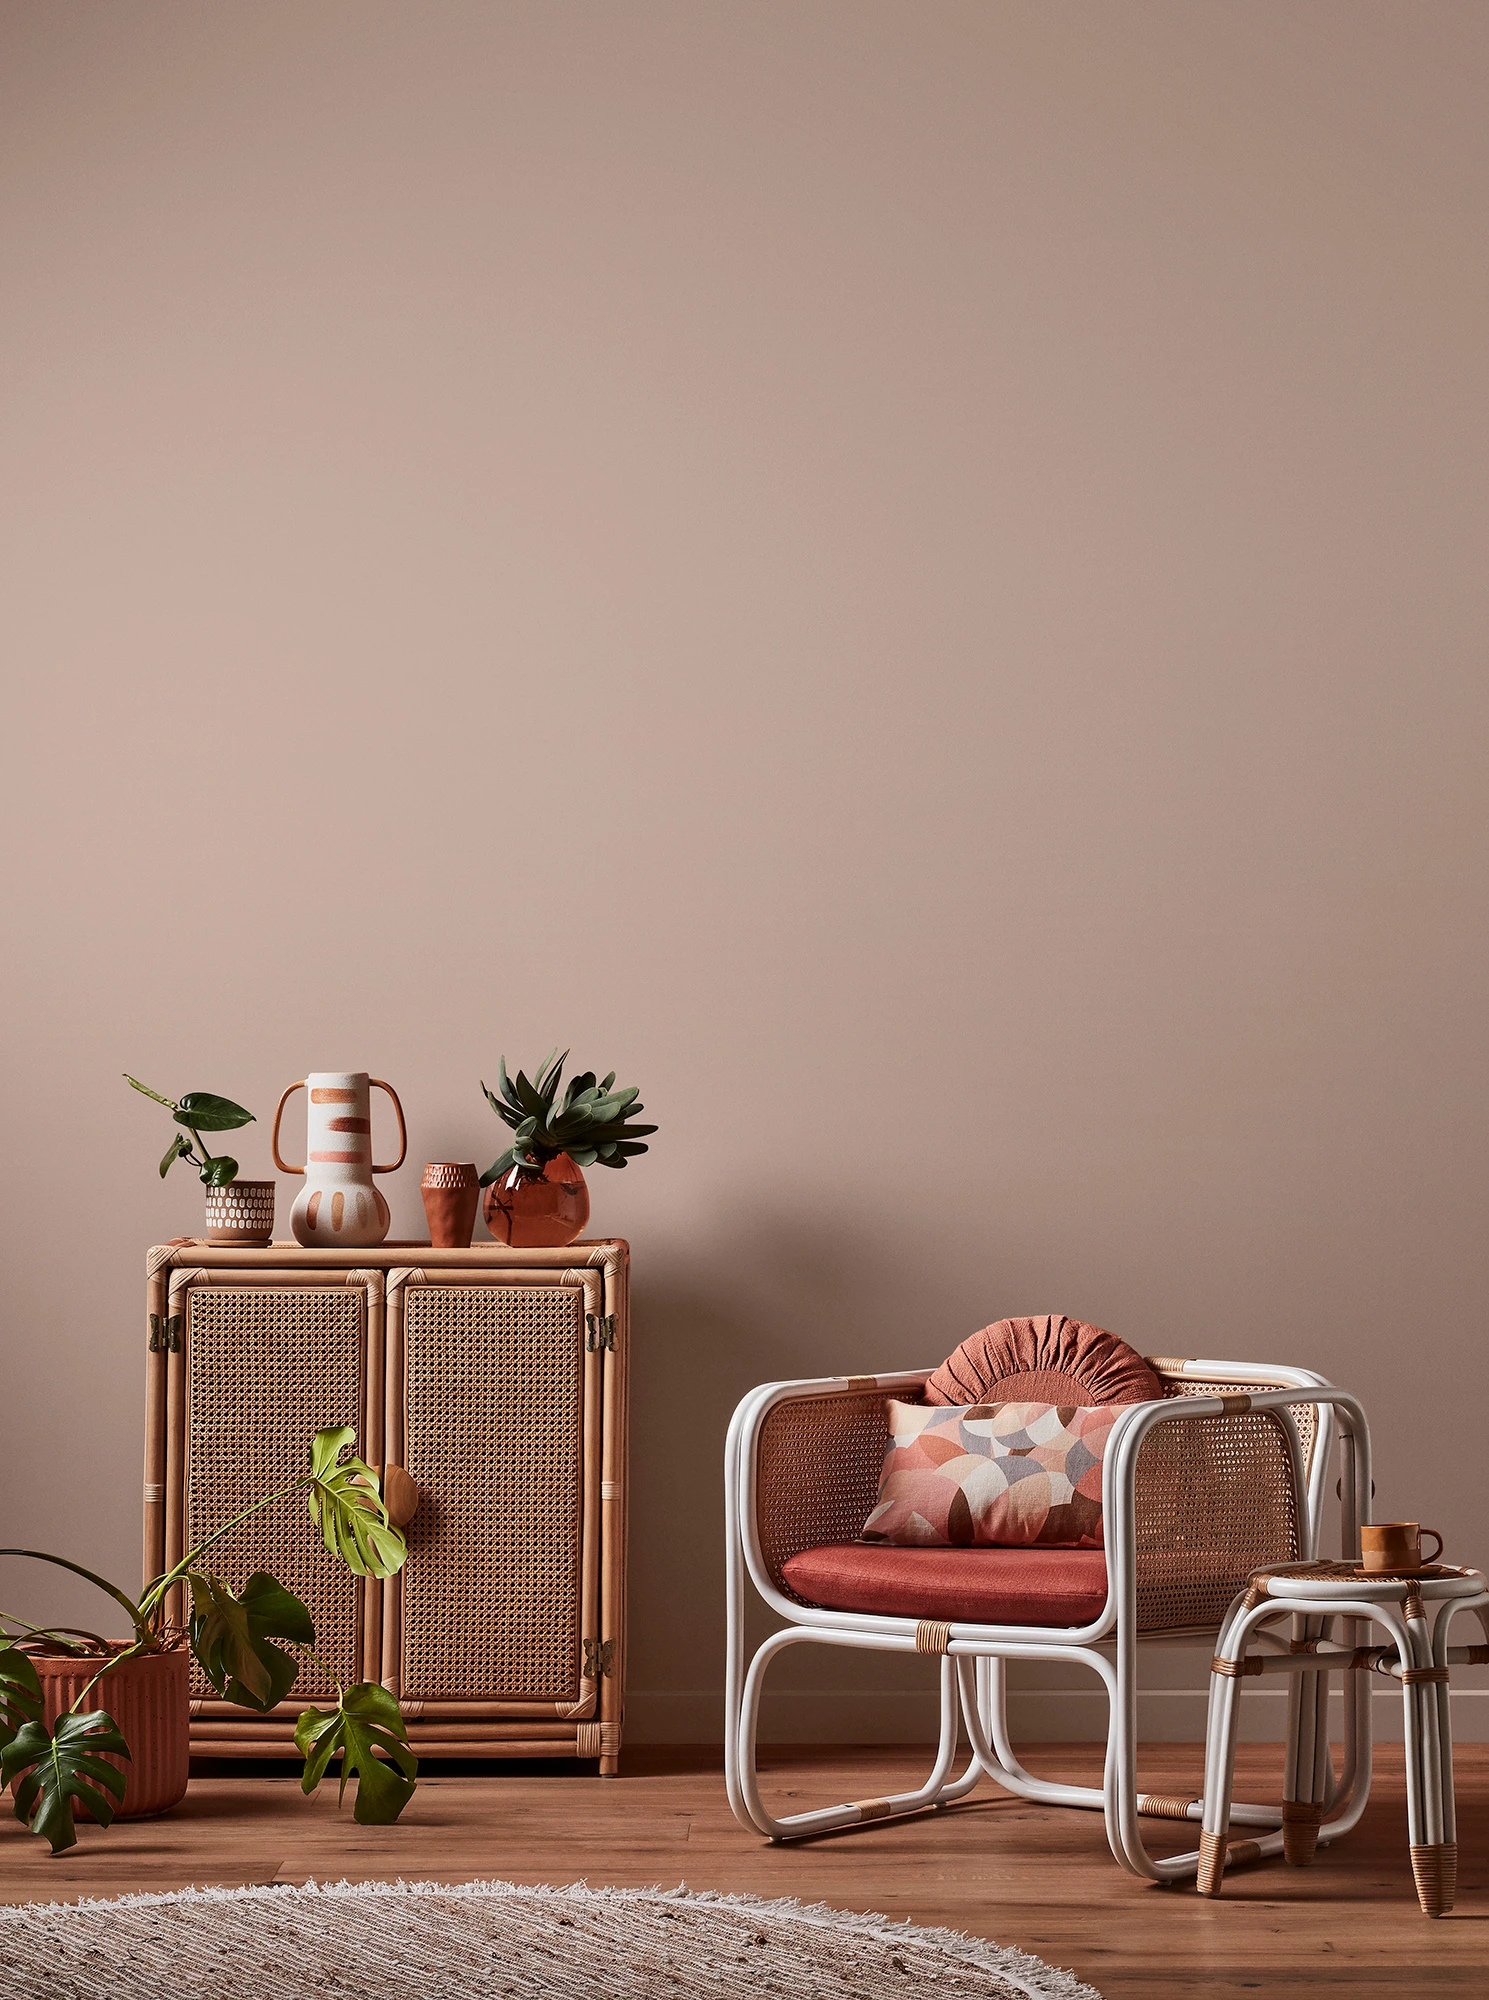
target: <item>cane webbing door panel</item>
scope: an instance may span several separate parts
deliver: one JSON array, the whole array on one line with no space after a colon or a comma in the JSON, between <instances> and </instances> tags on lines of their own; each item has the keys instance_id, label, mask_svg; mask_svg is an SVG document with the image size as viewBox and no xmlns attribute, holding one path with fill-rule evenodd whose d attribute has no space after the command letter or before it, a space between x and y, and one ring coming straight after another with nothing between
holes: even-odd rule
<instances>
[{"instance_id":1,"label":"cane webbing door panel","mask_svg":"<svg viewBox=\"0 0 1489 2000\"><path fill-rule=\"evenodd\" d=\"M596 1353L587 1350L584 1282L516 1282L458 1274L418 1273L390 1285L388 1445L421 1490L421 1509L408 1528L409 1556L402 1574L387 1586L383 1650L383 1682L431 1722L446 1702L516 1703L515 1714L574 1715L593 1706L593 1688L581 1688L584 1640L597 1638L594 1555L598 1528L599 1371Z\"/></svg>"},{"instance_id":2,"label":"cane webbing door panel","mask_svg":"<svg viewBox=\"0 0 1489 2000\"><path fill-rule=\"evenodd\" d=\"M362 1285L304 1285L288 1273L280 1284L190 1284L182 1317L184 1487L181 1534L185 1552L234 1515L305 1471L312 1433L329 1426L354 1428L358 1453L364 1452L367 1397L367 1292ZM329 1553L309 1522L304 1496L291 1495L250 1517L212 1550L212 1567L237 1590L255 1570L267 1570L306 1603L315 1625L317 1654L327 1672L305 1662L294 1691L297 1702L334 1693L334 1679L345 1685L363 1677L366 1588ZM191 1693L199 1699L216 1695L193 1663Z\"/></svg>"},{"instance_id":3,"label":"cane webbing door panel","mask_svg":"<svg viewBox=\"0 0 1489 2000\"><path fill-rule=\"evenodd\" d=\"M234 1513L303 1470L314 1430L348 1424L371 1465L404 1465L418 1494L404 1570L387 1582L353 1580L325 1550L298 1495L246 1523L212 1553L213 1565L236 1585L264 1567L308 1603L317 1629L317 1653L342 1681L379 1680L397 1695L418 1755L598 1758L602 1775L615 1772L624 1704L628 1246L609 1240L527 1252L487 1243L456 1251L411 1244L341 1252L285 1244L241 1249L192 1241L160 1246L147 1257L145 1573L152 1577ZM325 1677L307 1664L288 1699L266 1717L217 1699L194 1671L192 1741L198 1755L290 1756L297 1713L330 1691ZM180 1623L189 1607L178 1590L171 1616Z\"/></svg>"}]
</instances>

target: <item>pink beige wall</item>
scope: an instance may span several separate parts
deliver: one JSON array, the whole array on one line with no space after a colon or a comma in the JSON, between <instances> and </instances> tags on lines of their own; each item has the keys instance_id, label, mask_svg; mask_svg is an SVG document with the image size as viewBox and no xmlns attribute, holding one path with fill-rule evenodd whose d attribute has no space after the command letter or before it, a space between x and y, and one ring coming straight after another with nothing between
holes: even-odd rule
<instances>
[{"instance_id":1,"label":"pink beige wall","mask_svg":"<svg viewBox=\"0 0 1489 2000\"><path fill-rule=\"evenodd\" d=\"M137 1560L143 1247L199 1224L196 1181L154 1176L165 1121L119 1078L226 1091L259 1111L240 1157L263 1173L275 1093L310 1067L367 1066L403 1091L414 1163L388 1185L400 1234L419 1230L418 1162L498 1150L477 1077L560 1042L642 1086L663 1130L639 1169L596 1179L596 1228L633 1239L636 1277L634 1731L683 1738L716 1732L720 1675L719 1445L735 1398L761 1378L926 1363L999 1314L1067 1310L1154 1350L1299 1360L1359 1389L1377 1422L1381 1509L1442 1525L1452 1555L1485 1557L1485 743L1489 13L1475 0L1015 0L730 4L55 4L6 6L0 36L0 563L4 563L4 1541L43 1542L129 1578ZM774 1730L898 1734L921 1714L921 1677L836 1660L782 1670ZM1041 1730L1088 1726L1096 1711L1074 1692L1022 1711ZM1151 1728L1197 1727L1194 1699L1148 1706ZM63 1604L6 1573L0 1604Z\"/></svg>"}]
</instances>

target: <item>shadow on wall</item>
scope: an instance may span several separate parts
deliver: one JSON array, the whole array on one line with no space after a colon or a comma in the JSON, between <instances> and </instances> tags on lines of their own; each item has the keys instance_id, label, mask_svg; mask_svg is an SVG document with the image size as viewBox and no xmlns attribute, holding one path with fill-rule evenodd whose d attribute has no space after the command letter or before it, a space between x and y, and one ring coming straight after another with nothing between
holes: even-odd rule
<instances>
[{"instance_id":1,"label":"shadow on wall","mask_svg":"<svg viewBox=\"0 0 1489 2000\"><path fill-rule=\"evenodd\" d=\"M726 1430L737 1403L748 1390L768 1381L936 1364L974 1327L997 1315L990 1302L981 1320L967 1321L964 1270L940 1286L924 1260L899 1257L883 1234L840 1220L812 1220L759 1207L738 1214L729 1236L711 1249L653 1247L634 1276L631 1451L629 1739L700 1740L718 1735L722 1716L724 1613L722 1460ZM802 1647L782 1662L774 1686L879 1690L920 1689L927 1677L913 1660Z\"/></svg>"}]
</instances>

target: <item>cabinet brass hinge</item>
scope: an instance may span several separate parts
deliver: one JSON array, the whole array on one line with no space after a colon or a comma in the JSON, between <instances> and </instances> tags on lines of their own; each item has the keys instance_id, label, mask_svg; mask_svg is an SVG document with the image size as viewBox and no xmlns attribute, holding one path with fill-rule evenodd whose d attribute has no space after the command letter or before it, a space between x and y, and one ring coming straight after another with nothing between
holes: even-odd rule
<instances>
[{"instance_id":1,"label":"cabinet brass hinge","mask_svg":"<svg viewBox=\"0 0 1489 2000\"><path fill-rule=\"evenodd\" d=\"M613 1639L600 1640L585 1639L583 1643L584 1659L583 1676L591 1680L610 1677L613 1672L615 1643Z\"/></svg>"},{"instance_id":2,"label":"cabinet brass hinge","mask_svg":"<svg viewBox=\"0 0 1489 2000\"><path fill-rule=\"evenodd\" d=\"M617 1320L616 1314L606 1315L587 1313L585 1317L586 1336L585 1343L586 1351L592 1353L602 1349L613 1351L615 1347Z\"/></svg>"},{"instance_id":3,"label":"cabinet brass hinge","mask_svg":"<svg viewBox=\"0 0 1489 2000\"><path fill-rule=\"evenodd\" d=\"M168 1352L177 1353L181 1351L180 1335L182 1315L176 1314L165 1317L155 1313L149 1313L148 1318L150 1333L148 1352Z\"/></svg>"}]
</instances>

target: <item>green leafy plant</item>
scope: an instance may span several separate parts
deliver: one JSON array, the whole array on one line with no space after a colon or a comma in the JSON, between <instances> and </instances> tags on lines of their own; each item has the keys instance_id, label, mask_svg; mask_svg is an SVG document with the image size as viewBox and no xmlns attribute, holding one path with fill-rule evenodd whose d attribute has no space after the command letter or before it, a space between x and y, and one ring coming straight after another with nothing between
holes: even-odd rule
<instances>
[{"instance_id":1,"label":"green leafy plant","mask_svg":"<svg viewBox=\"0 0 1489 2000\"><path fill-rule=\"evenodd\" d=\"M337 1707L329 1712L310 1707L302 1713L295 1731L296 1745L306 1760L301 1789L308 1795L316 1789L333 1755L341 1754L340 1793L342 1799L348 1779L355 1774L358 1784L356 1817L364 1801L371 1802L367 1817L395 1821L416 1787L417 1762L407 1744L406 1731L397 1700L387 1689L372 1683L362 1683L347 1692L339 1692Z\"/></svg>"},{"instance_id":2,"label":"green leafy plant","mask_svg":"<svg viewBox=\"0 0 1489 2000\"><path fill-rule=\"evenodd\" d=\"M123 1773L104 1760L104 1752L130 1760L128 1745L112 1719L101 1711L61 1715L53 1732L41 1719L27 1721L0 1754L0 1778L14 1786L16 1816L50 1842L53 1854L75 1845L74 1805L85 1806L102 1827L108 1827L124 1798L127 1781Z\"/></svg>"},{"instance_id":3,"label":"green leafy plant","mask_svg":"<svg viewBox=\"0 0 1489 2000\"><path fill-rule=\"evenodd\" d=\"M510 1080L503 1059L499 1061L499 1096L482 1082L481 1088L492 1109L513 1132L512 1144L480 1178L485 1187L509 1172L535 1173L560 1154L566 1154L580 1169L594 1164L623 1169L631 1158L649 1151L643 1139L658 1129L656 1125L634 1122L642 1110L637 1087L613 1091L614 1071L598 1082L593 1071L572 1076L561 1099L557 1095L567 1052L551 1051L531 1081L522 1071Z\"/></svg>"},{"instance_id":4,"label":"green leafy plant","mask_svg":"<svg viewBox=\"0 0 1489 2000\"><path fill-rule=\"evenodd\" d=\"M126 1778L103 1755L131 1756L125 1739L107 1712L82 1708L91 1690L127 1660L186 1643L218 1696L262 1714L286 1698L307 1658L337 1685L336 1708L305 1711L295 1736L306 1762L303 1789L312 1793L335 1755L341 1756L341 1797L350 1778L358 1780L353 1817L363 1825L395 1822L416 1787L417 1768L397 1701L373 1683L342 1687L316 1657L314 1623L305 1604L264 1570L253 1573L239 1591L200 1564L205 1554L254 1513L299 1494L328 1551L357 1576L388 1577L404 1564L407 1543L389 1518L375 1471L352 1452L353 1428L321 1429L311 1441L307 1470L231 1517L132 1599L107 1580L67 1559L40 1551L0 1548L0 1555L28 1557L63 1568L95 1584L129 1615L134 1637L119 1647L77 1627L39 1627L0 1612L0 1790L11 1786L16 1817L50 1842L54 1854L75 1845L74 1805L81 1802L106 1828L123 1798ZM46 1724L42 1691L31 1654L62 1654L102 1662L53 1729ZM189 1593L191 1608L185 1633L167 1625L167 1596L180 1585Z\"/></svg>"},{"instance_id":5,"label":"green leafy plant","mask_svg":"<svg viewBox=\"0 0 1489 2000\"><path fill-rule=\"evenodd\" d=\"M176 1123L187 1129L174 1137L159 1165L160 1176L164 1178L178 1157L192 1160L204 1185L221 1187L233 1183L238 1171L238 1162L228 1155L211 1155L201 1137L201 1131L218 1132L236 1129L256 1120L253 1114L229 1099L205 1092L188 1092L179 1102L167 1098L125 1073L125 1080L135 1090L172 1110ZM201 1158L191 1152L194 1140Z\"/></svg>"}]
</instances>

